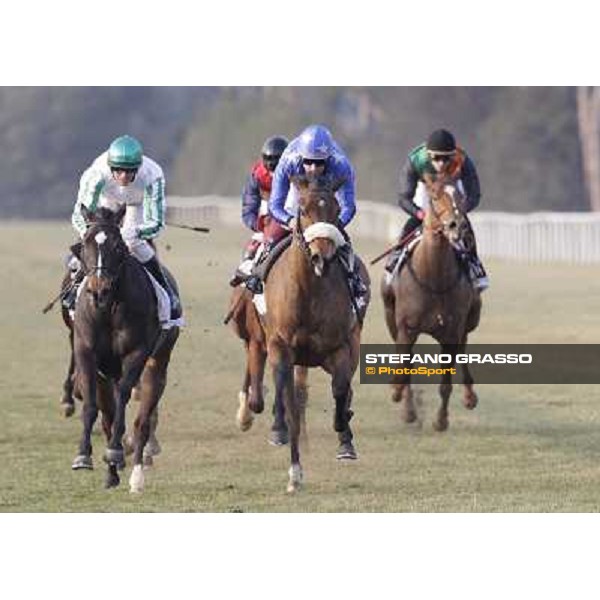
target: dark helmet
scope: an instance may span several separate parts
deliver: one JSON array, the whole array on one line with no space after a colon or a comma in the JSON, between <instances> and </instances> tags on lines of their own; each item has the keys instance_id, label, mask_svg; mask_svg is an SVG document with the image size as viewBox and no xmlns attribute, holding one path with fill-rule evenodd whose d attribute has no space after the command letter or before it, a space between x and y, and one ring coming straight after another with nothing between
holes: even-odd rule
<instances>
[{"instance_id":1,"label":"dark helmet","mask_svg":"<svg viewBox=\"0 0 600 600\"><path fill-rule=\"evenodd\" d=\"M433 132L429 137L426 144L426 147L429 152L434 152L440 154L453 154L456 150L456 144L454 136L448 131L444 129L440 129Z\"/></svg>"},{"instance_id":2,"label":"dark helmet","mask_svg":"<svg viewBox=\"0 0 600 600\"><path fill-rule=\"evenodd\" d=\"M278 163L280 158L288 144L288 140L281 136L273 136L265 140L261 152L262 157L265 165L269 171L274 171Z\"/></svg>"}]
</instances>

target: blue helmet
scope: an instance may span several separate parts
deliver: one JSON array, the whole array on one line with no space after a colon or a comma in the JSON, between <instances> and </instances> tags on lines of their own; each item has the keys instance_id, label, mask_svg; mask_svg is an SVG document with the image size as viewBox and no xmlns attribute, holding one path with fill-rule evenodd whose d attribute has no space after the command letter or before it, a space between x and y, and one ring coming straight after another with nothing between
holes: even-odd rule
<instances>
[{"instance_id":1,"label":"blue helmet","mask_svg":"<svg viewBox=\"0 0 600 600\"><path fill-rule=\"evenodd\" d=\"M298 150L302 158L317 160L325 160L333 153L333 139L328 129L322 125L309 125L300 135L300 141Z\"/></svg>"}]
</instances>

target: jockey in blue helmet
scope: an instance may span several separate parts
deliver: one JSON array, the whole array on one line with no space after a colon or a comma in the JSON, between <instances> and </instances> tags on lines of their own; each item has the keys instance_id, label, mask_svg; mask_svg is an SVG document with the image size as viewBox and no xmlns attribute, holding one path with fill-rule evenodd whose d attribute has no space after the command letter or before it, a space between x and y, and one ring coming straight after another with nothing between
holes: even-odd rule
<instances>
[{"instance_id":1,"label":"jockey in blue helmet","mask_svg":"<svg viewBox=\"0 0 600 600\"><path fill-rule=\"evenodd\" d=\"M361 309L366 305L365 296L368 291L360 276L358 264L355 260L350 241L345 229L356 213L355 192L355 175L353 167L344 152L334 140L326 126L314 124L304 129L300 135L290 142L283 154L275 171L269 202L269 213L272 218L264 233L268 244L273 244L286 235L293 227L292 221L296 216L298 207L296 189L290 186L291 177L297 175L324 175L343 182L335 194L340 206L339 227L347 242L338 249L339 256L347 274L357 307Z\"/></svg>"}]
</instances>

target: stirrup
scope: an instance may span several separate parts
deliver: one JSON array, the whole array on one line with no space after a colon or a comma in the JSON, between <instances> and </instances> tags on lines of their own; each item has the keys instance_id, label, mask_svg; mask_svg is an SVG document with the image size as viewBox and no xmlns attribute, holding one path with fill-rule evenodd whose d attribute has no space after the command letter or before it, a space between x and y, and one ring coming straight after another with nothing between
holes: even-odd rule
<instances>
[{"instance_id":1,"label":"stirrup","mask_svg":"<svg viewBox=\"0 0 600 600\"><path fill-rule=\"evenodd\" d=\"M245 281L245 285L248 290L255 295L263 293L263 284L259 277L252 275Z\"/></svg>"}]
</instances>

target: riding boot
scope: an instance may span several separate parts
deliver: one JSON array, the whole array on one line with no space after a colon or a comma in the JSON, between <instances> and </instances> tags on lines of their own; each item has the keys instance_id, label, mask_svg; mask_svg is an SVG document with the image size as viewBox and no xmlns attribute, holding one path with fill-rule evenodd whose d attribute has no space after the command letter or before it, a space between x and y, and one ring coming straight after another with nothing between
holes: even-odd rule
<instances>
[{"instance_id":1,"label":"riding boot","mask_svg":"<svg viewBox=\"0 0 600 600\"><path fill-rule=\"evenodd\" d=\"M173 320L181 317L181 304L177 295L169 283L163 271L158 262L156 255L148 261L142 264L152 275L161 286L168 294L171 308L171 313L170 318Z\"/></svg>"},{"instance_id":2,"label":"riding boot","mask_svg":"<svg viewBox=\"0 0 600 600\"><path fill-rule=\"evenodd\" d=\"M65 261L65 265L69 273L70 284L68 285L64 295L61 300L63 307L70 311L74 311L79 287L84 277L84 273L79 259L72 253L67 256Z\"/></svg>"},{"instance_id":3,"label":"riding boot","mask_svg":"<svg viewBox=\"0 0 600 600\"><path fill-rule=\"evenodd\" d=\"M461 240L457 247L459 254L473 287L481 292L488 288L490 284L485 270L478 256L474 245L469 245L467 248Z\"/></svg>"},{"instance_id":4,"label":"riding boot","mask_svg":"<svg viewBox=\"0 0 600 600\"><path fill-rule=\"evenodd\" d=\"M489 287L490 283L485 270L476 252L472 251L467 256L468 261L470 278L475 288L481 292L485 290Z\"/></svg>"},{"instance_id":5,"label":"riding boot","mask_svg":"<svg viewBox=\"0 0 600 600\"><path fill-rule=\"evenodd\" d=\"M260 246L260 242L253 241L251 245L245 251L240 264L237 268L234 274L230 279L228 284L232 287L236 287L247 280L250 275L257 252L257 251Z\"/></svg>"},{"instance_id":6,"label":"riding boot","mask_svg":"<svg viewBox=\"0 0 600 600\"><path fill-rule=\"evenodd\" d=\"M264 242L263 249L253 260L250 265L249 274L245 278L245 286L253 295L262 294L264 290L263 282L260 276L256 272L257 267L266 261L272 249L273 244L269 242Z\"/></svg>"},{"instance_id":7,"label":"riding boot","mask_svg":"<svg viewBox=\"0 0 600 600\"><path fill-rule=\"evenodd\" d=\"M391 252L386 262L385 269L390 275L396 270L396 266L399 260L404 259L406 255L405 251L409 242L414 239L414 235L408 240ZM416 216L410 216L405 223L401 232L398 243L402 240L405 240L408 236L422 225L422 223Z\"/></svg>"},{"instance_id":8,"label":"riding boot","mask_svg":"<svg viewBox=\"0 0 600 600\"><path fill-rule=\"evenodd\" d=\"M355 259L352 247L349 242L338 248L338 254L340 261L346 272L351 292L356 302L358 308L361 310L366 306L366 301L365 297L369 290L362 280L359 270L358 262Z\"/></svg>"}]
</instances>

